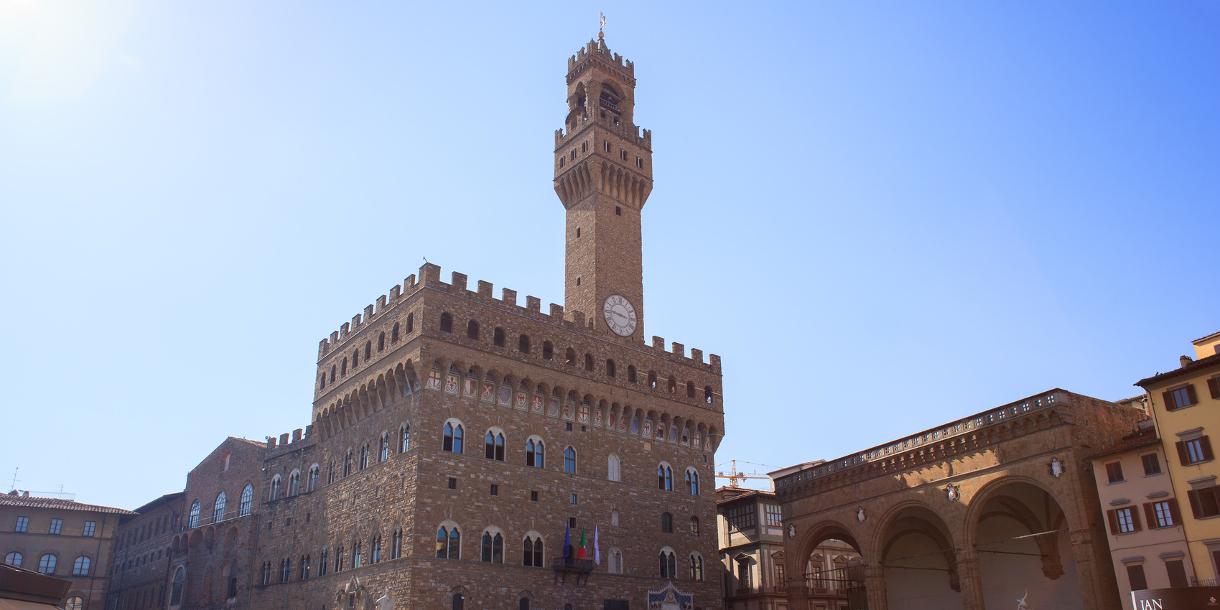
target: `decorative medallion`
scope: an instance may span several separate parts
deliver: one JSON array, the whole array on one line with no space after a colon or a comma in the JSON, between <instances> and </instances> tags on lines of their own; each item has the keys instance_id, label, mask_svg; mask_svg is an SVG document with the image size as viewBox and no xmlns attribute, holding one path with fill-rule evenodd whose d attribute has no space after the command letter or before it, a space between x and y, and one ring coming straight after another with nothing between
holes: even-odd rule
<instances>
[{"instance_id":1,"label":"decorative medallion","mask_svg":"<svg viewBox=\"0 0 1220 610\"><path fill-rule=\"evenodd\" d=\"M1065 470L1063 462L1057 457L1053 457L1049 464L1049 472L1053 477L1058 478L1064 474Z\"/></svg>"},{"instance_id":2,"label":"decorative medallion","mask_svg":"<svg viewBox=\"0 0 1220 610\"><path fill-rule=\"evenodd\" d=\"M949 484L946 488L946 498L951 502L958 502L960 499L960 486L953 484Z\"/></svg>"},{"instance_id":3,"label":"decorative medallion","mask_svg":"<svg viewBox=\"0 0 1220 610\"><path fill-rule=\"evenodd\" d=\"M692 610L693 606L693 594L685 593L677 589L673 582L669 581L666 586L658 590L647 591L646 606L647 610Z\"/></svg>"}]
</instances>

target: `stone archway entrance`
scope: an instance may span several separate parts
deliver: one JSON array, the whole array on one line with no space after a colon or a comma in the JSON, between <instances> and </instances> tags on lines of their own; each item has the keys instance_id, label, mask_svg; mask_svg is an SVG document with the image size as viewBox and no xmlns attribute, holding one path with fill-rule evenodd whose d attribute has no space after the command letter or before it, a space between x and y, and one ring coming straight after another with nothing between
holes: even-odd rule
<instances>
[{"instance_id":1,"label":"stone archway entrance","mask_svg":"<svg viewBox=\"0 0 1220 610\"><path fill-rule=\"evenodd\" d=\"M951 533L940 517L928 508L920 506L909 506L898 511L884 527L879 538L882 542L880 557L888 608L907 610L961 610L963 606L956 554Z\"/></svg>"},{"instance_id":2,"label":"stone archway entrance","mask_svg":"<svg viewBox=\"0 0 1220 610\"><path fill-rule=\"evenodd\" d=\"M819 533L800 565L805 603L796 605L794 609L805 610L869 610L865 584L865 571L860 547L849 533L831 527Z\"/></svg>"},{"instance_id":3,"label":"stone archway entrance","mask_svg":"<svg viewBox=\"0 0 1220 610\"><path fill-rule=\"evenodd\" d=\"M1041 488L1026 482L1003 483L987 495L976 513L978 517L974 527L974 547L978 558L981 588L985 606L991 608L1025 607L1041 610L1075 610L1081 606L1082 593L1064 513L1054 498Z\"/></svg>"}]
</instances>

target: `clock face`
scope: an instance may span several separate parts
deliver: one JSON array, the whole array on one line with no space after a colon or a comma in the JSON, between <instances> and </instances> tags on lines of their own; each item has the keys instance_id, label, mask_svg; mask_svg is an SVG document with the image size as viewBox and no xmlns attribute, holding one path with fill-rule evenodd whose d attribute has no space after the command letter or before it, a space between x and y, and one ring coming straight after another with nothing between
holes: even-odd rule
<instances>
[{"instance_id":1,"label":"clock face","mask_svg":"<svg viewBox=\"0 0 1220 610\"><path fill-rule=\"evenodd\" d=\"M610 329L618 335L626 337L632 335L636 328L636 313L633 306L625 297L615 294L606 298L603 307L603 312L605 320Z\"/></svg>"}]
</instances>

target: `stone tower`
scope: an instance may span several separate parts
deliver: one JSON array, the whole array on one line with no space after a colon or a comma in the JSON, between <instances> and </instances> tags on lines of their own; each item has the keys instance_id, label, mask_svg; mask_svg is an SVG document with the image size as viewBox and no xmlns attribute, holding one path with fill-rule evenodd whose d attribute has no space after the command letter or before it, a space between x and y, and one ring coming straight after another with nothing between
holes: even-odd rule
<instances>
[{"instance_id":1,"label":"stone tower","mask_svg":"<svg viewBox=\"0 0 1220 610\"><path fill-rule=\"evenodd\" d=\"M565 309L583 312L592 324L637 341L643 341L643 313L641 211L652 189L651 131L638 129L633 120L635 80L633 63L610 51L601 35L596 39L568 59L567 86L569 109L564 127L555 134L555 189L566 210Z\"/></svg>"}]
</instances>

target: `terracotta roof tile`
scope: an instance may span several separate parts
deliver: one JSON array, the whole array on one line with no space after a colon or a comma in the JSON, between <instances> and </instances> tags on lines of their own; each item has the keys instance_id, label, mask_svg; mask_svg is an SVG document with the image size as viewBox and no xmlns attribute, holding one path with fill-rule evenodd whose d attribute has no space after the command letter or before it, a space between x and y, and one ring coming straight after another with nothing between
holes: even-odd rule
<instances>
[{"instance_id":1,"label":"terracotta roof tile","mask_svg":"<svg viewBox=\"0 0 1220 610\"><path fill-rule=\"evenodd\" d=\"M18 495L15 491L8 494L0 495L0 506L35 508L43 508L56 510L79 511L126 515L136 514L132 511L119 508L87 504L65 499Z\"/></svg>"}]
</instances>

